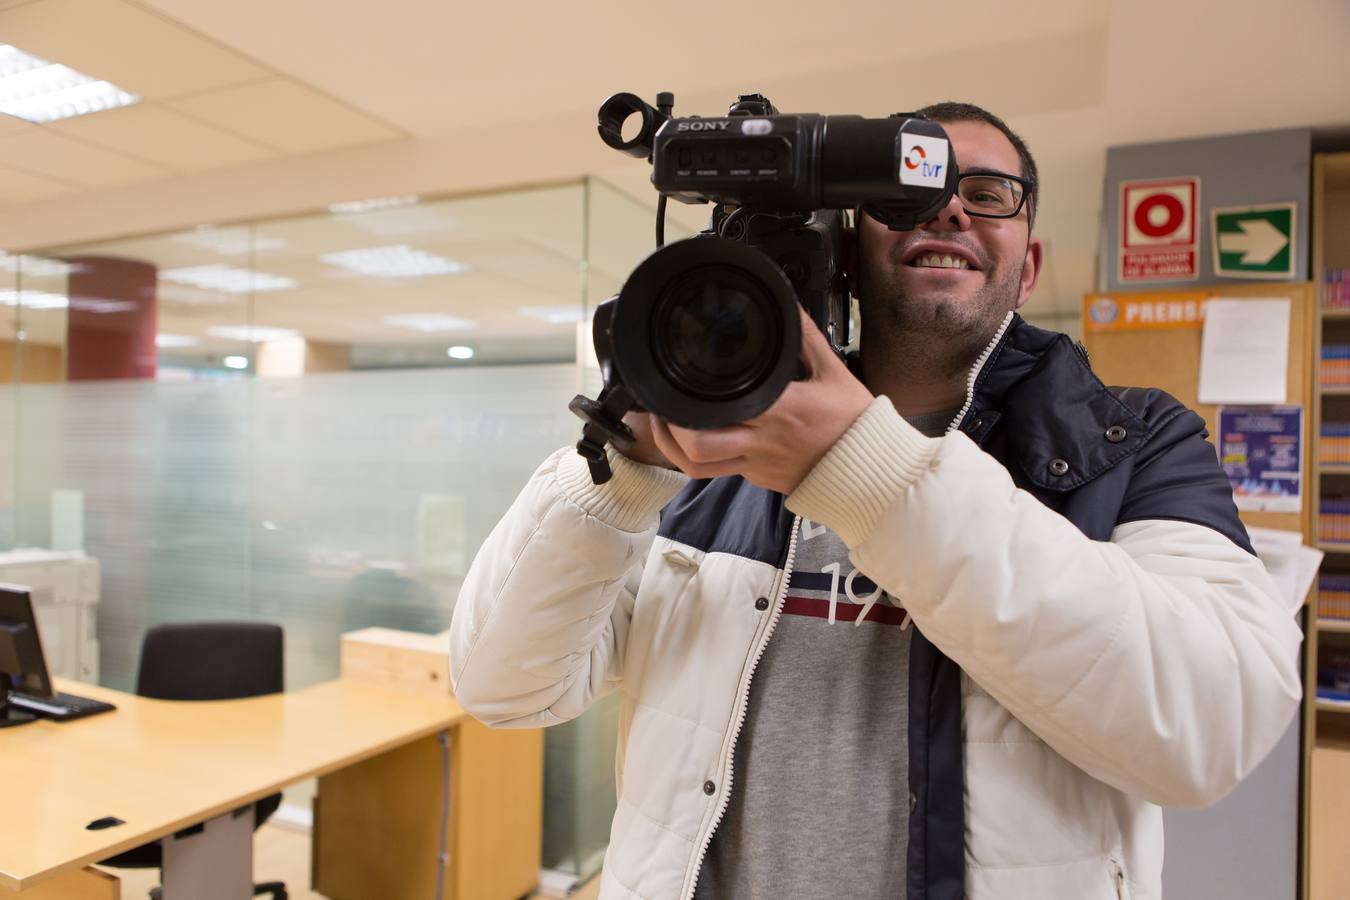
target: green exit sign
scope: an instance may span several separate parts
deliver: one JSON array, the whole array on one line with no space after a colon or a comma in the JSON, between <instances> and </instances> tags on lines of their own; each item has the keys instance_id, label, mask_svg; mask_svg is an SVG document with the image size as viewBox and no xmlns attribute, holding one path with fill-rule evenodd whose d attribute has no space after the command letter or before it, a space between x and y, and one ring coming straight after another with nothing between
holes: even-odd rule
<instances>
[{"instance_id":1,"label":"green exit sign","mask_svg":"<svg viewBox=\"0 0 1350 900\"><path fill-rule=\"evenodd\" d=\"M1296 203L1284 203L1242 207L1218 208L1212 210L1214 253L1214 272L1216 276L1279 279L1293 279L1296 259L1295 220Z\"/></svg>"}]
</instances>

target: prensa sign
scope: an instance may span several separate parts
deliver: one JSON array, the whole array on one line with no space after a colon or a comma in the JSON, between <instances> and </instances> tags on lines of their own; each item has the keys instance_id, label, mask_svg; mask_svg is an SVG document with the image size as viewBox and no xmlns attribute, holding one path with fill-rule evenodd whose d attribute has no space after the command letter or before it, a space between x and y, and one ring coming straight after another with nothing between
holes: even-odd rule
<instances>
[{"instance_id":1,"label":"prensa sign","mask_svg":"<svg viewBox=\"0 0 1350 900\"><path fill-rule=\"evenodd\" d=\"M1203 328L1205 306L1210 296L1203 292L1180 293L1152 293L1136 295L1106 294L1089 294L1085 296L1082 308L1082 324L1085 332L1195 329Z\"/></svg>"},{"instance_id":2,"label":"prensa sign","mask_svg":"<svg viewBox=\"0 0 1350 900\"><path fill-rule=\"evenodd\" d=\"M1199 201L1199 176L1168 179L1122 182L1120 206L1122 216L1118 254L1118 278L1120 282L1185 281L1198 279L1198 230L1196 213Z\"/></svg>"}]
</instances>

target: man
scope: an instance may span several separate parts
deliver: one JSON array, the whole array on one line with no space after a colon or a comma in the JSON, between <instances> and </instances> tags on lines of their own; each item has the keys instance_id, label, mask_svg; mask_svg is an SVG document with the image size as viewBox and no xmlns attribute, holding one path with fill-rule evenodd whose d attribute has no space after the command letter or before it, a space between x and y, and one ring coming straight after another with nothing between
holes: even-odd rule
<instances>
[{"instance_id":1,"label":"man","mask_svg":"<svg viewBox=\"0 0 1350 900\"><path fill-rule=\"evenodd\" d=\"M1014 314L1033 292L1044 251L1032 232L1037 172L1024 144L995 116L966 104L941 104L922 111L946 127L963 177L959 193L937 217L910 232L892 232L864 216L858 224L854 281L863 321L859 378L808 322L803 355L810 377L792 384L772 408L752 422L702 433L642 420L632 461L611 451L614 479L597 487L573 450L559 451L542 466L478 554L455 610L450 657L457 693L464 706L487 723L533 727L568 720L613 689L622 693L616 812L600 895L609 898L895 897L974 900L1154 898L1161 896L1161 804L1200 807L1220 799L1263 758L1286 728L1299 699L1298 630L1250 547L1200 418L1160 391L1104 388L1070 339L1029 326Z\"/></svg>"}]
</instances>

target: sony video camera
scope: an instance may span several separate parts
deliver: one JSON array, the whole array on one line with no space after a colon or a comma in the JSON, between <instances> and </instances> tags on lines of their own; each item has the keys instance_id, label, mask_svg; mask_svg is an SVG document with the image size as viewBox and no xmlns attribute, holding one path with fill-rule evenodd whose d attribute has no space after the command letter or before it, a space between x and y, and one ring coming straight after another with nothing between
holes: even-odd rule
<instances>
[{"instance_id":1,"label":"sony video camera","mask_svg":"<svg viewBox=\"0 0 1350 900\"><path fill-rule=\"evenodd\" d=\"M673 94L659 93L656 108L629 92L610 96L599 108L598 133L608 146L653 163L652 180L658 192L657 249L633 270L618 295L596 306L593 324L594 343L605 385L596 401L579 394L568 407L586 422L578 447L598 485L612 476L603 450L606 441L626 450L636 438L621 419L629 409L646 410L671 423L695 429L718 428L755 417L768 408L800 370L801 326L798 303L841 353L850 342L843 211L856 208L894 230L908 230L938 214L956 190L958 169L945 133L938 123L902 113L880 120L853 115L781 114L761 94L742 95L723 118L673 117ZM666 199L714 205L708 229L693 237L664 245L664 215Z\"/></svg>"}]
</instances>

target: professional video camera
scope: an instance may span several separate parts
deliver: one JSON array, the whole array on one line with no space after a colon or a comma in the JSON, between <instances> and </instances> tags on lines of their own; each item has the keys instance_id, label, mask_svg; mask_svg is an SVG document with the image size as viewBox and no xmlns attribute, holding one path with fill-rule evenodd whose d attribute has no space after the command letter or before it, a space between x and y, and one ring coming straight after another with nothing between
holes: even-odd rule
<instances>
[{"instance_id":1,"label":"professional video camera","mask_svg":"<svg viewBox=\"0 0 1350 900\"><path fill-rule=\"evenodd\" d=\"M607 441L627 450L636 438L621 419L629 409L644 409L671 423L690 428L716 428L754 418L769 407L799 372L801 330L798 302L841 354L849 342L849 291L845 276L844 211L856 208L894 230L908 230L936 215L949 201L957 186L957 169L945 132L937 123L905 113L878 120L854 115L782 114L761 94L740 95L725 118L673 117L673 94L658 93L656 108L629 92L605 99L597 115L600 137L611 147L653 163L652 181L659 193L655 251L634 270L617 295L596 306L592 334L605 385L596 401L579 394L568 407L586 422L578 447L597 485L612 477L603 449ZM664 245L665 200L672 197L684 203L714 203L709 227L697 236Z\"/></svg>"}]
</instances>

